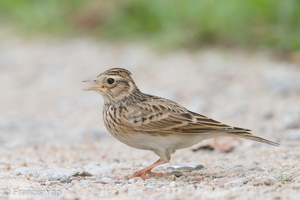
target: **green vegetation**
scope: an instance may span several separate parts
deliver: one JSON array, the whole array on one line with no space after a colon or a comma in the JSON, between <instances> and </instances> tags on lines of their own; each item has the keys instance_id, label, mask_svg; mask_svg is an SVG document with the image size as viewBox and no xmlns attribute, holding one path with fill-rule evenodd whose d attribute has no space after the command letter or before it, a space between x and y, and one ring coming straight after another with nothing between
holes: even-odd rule
<instances>
[{"instance_id":1,"label":"green vegetation","mask_svg":"<svg viewBox=\"0 0 300 200\"><path fill-rule=\"evenodd\" d=\"M198 47L209 44L232 46L243 46L250 47L254 46L271 48L284 51L298 51L300 47L300 0L294 0L212 0L91 0L5 0L0 2L0 22L14 25L22 30L54 34L75 35L88 34L106 39L121 40L141 39L181 47Z\"/></svg>"},{"instance_id":2,"label":"green vegetation","mask_svg":"<svg viewBox=\"0 0 300 200\"><path fill-rule=\"evenodd\" d=\"M291 178L286 176L286 175L281 174L278 176L274 178L279 182L284 182L282 183L287 182L291 181Z\"/></svg>"}]
</instances>

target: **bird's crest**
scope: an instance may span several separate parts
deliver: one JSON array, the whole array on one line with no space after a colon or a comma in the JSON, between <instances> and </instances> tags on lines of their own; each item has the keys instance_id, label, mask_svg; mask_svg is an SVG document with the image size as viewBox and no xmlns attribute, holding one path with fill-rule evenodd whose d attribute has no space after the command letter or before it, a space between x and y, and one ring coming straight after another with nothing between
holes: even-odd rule
<instances>
[{"instance_id":1,"label":"bird's crest","mask_svg":"<svg viewBox=\"0 0 300 200\"><path fill-rule=\"evenodd\" d=\"M127 70L123 68L112 68L100 74L98 77L104 75L115 75L120 76L126 78L130 77L132 75L131 72L130 72Z\"/></svg>"}]
</instances>

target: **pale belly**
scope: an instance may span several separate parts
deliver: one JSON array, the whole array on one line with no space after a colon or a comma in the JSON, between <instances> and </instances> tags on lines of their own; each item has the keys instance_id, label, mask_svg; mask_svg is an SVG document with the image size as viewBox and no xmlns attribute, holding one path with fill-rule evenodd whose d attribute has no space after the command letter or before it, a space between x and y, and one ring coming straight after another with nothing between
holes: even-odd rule
<instances>
[{"instance_id":1,"label":"pale belly","mask_svg":"<svg viewBox=\"0 0 300 200\"><path fill-rule=\"evenodd\" d=\"M192 135L174 134L170 134L165 136L157 135L153 135L145 133L135 133L133 134L127 134L126 137L121 136L117 136L113 134L112 135L117 139L123 143L127 144L129 146L140 149L147 150L160 150L164 149L175 150L190 147L206 139L222 136L224 134L219 134L217 133L213 134L209 134L195 135L197 134Z\"/></svg>"}]
</instances>

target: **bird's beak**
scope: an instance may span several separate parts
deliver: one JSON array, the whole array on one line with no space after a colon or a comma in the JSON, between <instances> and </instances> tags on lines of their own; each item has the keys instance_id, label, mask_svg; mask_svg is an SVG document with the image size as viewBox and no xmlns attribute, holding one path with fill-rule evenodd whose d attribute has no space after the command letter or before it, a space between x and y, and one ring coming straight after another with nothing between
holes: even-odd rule
<instances>
[{"instance_id":1,"label":"bird's beak","mask_svg":"<svg viewBox=\"0 0 300 200\"><path fill-rule=\"evenodd\" d=\"M98 86L97 86L84 89L82 90L91 91L100 91L104 89L105 87L102 85ZM95 84L95 81L93 80L85 80L82 82L86 82Z\"/></svg>"}]
</instances>

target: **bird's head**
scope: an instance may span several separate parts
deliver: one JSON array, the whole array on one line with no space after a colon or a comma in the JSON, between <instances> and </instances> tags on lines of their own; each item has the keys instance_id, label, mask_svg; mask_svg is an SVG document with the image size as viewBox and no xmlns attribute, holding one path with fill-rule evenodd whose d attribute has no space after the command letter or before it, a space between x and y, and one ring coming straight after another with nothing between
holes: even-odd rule
<instances>
[{"instance_id":1,"label":"bird's head","mask_svg":"<svg viewBox=\"0 0 300 200\"><path fill-rule=\"evenodd\" d=\"M96 86L85 89L85 90L92 91L96 91L100 93L103 97L105 102L107 103L116 102L121 100L131 95L134 95L140 92L136 85L131 77L131 73L127 70L122 68L112 68L102 73L95 78L91 80L83 81L85 82L89 82L94 84Z\"/></svg>"}]
</instances>

